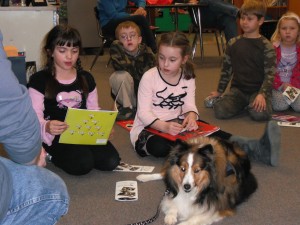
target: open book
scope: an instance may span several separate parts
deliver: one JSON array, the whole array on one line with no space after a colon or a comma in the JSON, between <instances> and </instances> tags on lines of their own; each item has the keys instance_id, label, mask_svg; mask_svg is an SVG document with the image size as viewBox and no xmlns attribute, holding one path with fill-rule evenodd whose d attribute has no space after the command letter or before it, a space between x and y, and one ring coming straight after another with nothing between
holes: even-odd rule
<instances>
[{"instance_id":1,"label":"open book","mask_svg":"<svg viewBox=\"0 0 300 225\"><path fill-rule=\"evenodd\" d=\"M148 131L152 133L160 136L172 141L174 141L177 139L186 140L199 136L207 136L221 129L220 128L220 127L202 122L201 121L197 121L198 127L198 129L193 131L183 131L180 133L176 135L167 134L152 128L144 128ZM132 127L133 123L133 120L127 120L123 121L117 121L116 123L122 127L129 131ZM177 120L178 122L182 122L181 120Z\"/></svg>"},{"instance_id":2,"label":"open book","mask_svg":"<svg viewBox=\"0 0 300 225\"><path fill-rule=\"evenodd\" d=\"M120 86L114 102L113 109L112 111L106 110L94 110L82 109L68 108L67 115L66 113L65 121L69 126L67 130L60 135L59 143L71 144L92 145L106 145L115 122L118 113L117 102L116 102L122 86L124 82L122 82Z\"/></svg>"},{"instance_id":3,"label":"open book","mask_svg":"<svg viewBox=\"0 0 300 225\"><path fill-rule=\"evenodd\" d=\"M96 110L79 109L69 108L66 115L65 122L70 126L67 130L61 134L60 138L59 143L75 144L92 145L106 145L114 124L118 111Z\"/></svg>"},{"instance_id":4,"label":"open book","mask_svg":"<svg viewBox=\"0 0 300 225\"><path fill-rule=\"evenodd\" d=\"M277 113L279 114L274 114L272 115L272 119L277 120L283 122L289 122L296 123L298 122L299 124L300 120L300 116L291 115L282 113Z\"/></svg>"}]
</instances>

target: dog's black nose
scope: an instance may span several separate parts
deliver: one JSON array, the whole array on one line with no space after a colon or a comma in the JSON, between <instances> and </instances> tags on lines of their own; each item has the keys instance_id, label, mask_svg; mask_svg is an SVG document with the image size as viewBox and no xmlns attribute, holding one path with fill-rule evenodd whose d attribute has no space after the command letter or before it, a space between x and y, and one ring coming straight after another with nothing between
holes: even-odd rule
<instances>
[{"instance_id":1,"label":"dog's black nose","mask_svg":"<svg viewBox=\"0 0 300 225\"><path fill-rule=\"evenodd\" d=\"M184 184L184 187L183 185L185 192L189 192L191 189L191 185L189 184Z\"/></svg>"}]
</instances>

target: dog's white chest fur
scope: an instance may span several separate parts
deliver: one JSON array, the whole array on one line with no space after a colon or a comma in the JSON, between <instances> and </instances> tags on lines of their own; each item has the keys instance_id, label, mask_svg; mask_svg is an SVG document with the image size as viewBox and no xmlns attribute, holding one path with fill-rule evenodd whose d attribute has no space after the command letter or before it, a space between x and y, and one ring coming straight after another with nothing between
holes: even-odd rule
<instances>
[{"instance_id":1,"label":"dog's white chest fur","mask_svg":"<svg viewBox=\"0 0 300 225\"><path fill-rule=\"evenodd\" d=\"M202 206L198 204L195 204L196 196L197 195L196 191L192 191L186 194L182 189L175 198L171 198L171 196L165 196L162 202L162 210L165 214L165 224L169 225L173 225L177 223L177 222L181 222L180 225L208 225L220 220L222 218L219 213L215 211L213 207L208 210L206 206Z\"/></svg>"}]
</instances>

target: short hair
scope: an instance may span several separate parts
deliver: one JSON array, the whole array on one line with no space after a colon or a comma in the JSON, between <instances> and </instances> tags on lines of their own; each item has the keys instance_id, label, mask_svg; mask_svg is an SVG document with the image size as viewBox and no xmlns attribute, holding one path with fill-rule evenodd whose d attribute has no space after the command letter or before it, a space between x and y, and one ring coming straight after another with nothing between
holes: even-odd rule
<instances>
[{"instance_id":1,"label":"short hair","mask_svg":"<svg viewBox=\"0 0 300 225\"><path fill-rule=\"evenodd\" d=\"M271 42L273 43L276 42L280 42L281 40L280 32L279 32L281 24L283 20L294 20L298 25L298 32L300 32L300 19L298 15L296 13L292 12L285 12L287 13L283 14L277 23L276 29L273 34L271 38ZM297 41L299 44L300 40L300 35L298 35Z\"/></svg>"},{"instance_id":2,"label":"short hair","mask_svg":"<svg viewBox=\"0 0 300 225\"><path fill-rule=\"evenodd\" d=\"M266 5L263 0L245 0L239 11L239 16L243 15L244 14L249 15L247 14L252 14L256 15L258 19L262 19L260 18L265 17L267 9Z\"/></svg>"},{"instance_id":3,"label":"short hair","mask_svg":"<svg viewBox=\"0 0 300 225\"><path fill-rule=\"evenodd\" d=\"M115 34L116 39L118 39L121 29L126 29L132 27L134 29L135 29L139 36L141 36L141 31L138 25L135 23L131 21L125 21L123 22L122 22L116 27Z\"/></svg>"}]
</instances>

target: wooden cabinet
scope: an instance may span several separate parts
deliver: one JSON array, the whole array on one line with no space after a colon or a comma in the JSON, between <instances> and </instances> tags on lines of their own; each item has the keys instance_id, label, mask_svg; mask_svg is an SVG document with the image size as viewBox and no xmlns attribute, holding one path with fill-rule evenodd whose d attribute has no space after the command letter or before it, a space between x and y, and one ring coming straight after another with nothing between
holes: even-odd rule
<instances>
[{"instance_id":1,"label":"wooden cabinet","mask_svg":"<svg viewBox=\"0 0 300 225\"><path fill-rule=\"evenodd\" d=\"M291 11L295 12L296 13L300 16L300 1L298 0L288 0L288 10Z\"/></svg>"},{"instance_id":2,"label":"wooden cabinet","mask_svg":"<svg viewBox=\"0 0 300 225\"><path fill-rule=\"evenodd\" d=\"M276 18L278 18L284 13L287 11L292 11L296 13L300 16L300 1L298 0L286 0L287 4L286 6L277 6L269 7L268 10L268 14L274 16L274 20ZM238 7L241 7L244 1L245 0L233 0L234 4Z\"/></svg>"}]
</instances>

